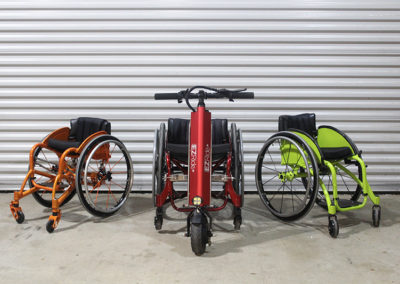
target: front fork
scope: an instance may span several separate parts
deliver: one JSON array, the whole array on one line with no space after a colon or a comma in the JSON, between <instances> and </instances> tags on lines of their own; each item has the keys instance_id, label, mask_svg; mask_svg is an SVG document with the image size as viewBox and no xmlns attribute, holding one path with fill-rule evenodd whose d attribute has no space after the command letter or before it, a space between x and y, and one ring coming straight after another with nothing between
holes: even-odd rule
<instances>
[{"instance_id":1,"label":"front fork","mask_svg":"<svg viewBox=\"0 0 400 284\"><path fill-rule=\"evenodd\" d=\"M211 245L211 237L213 236L212 231L212 218L208 211L203 207L197 207L192 211L190 212L187 218L187 231L185 235L186 237L190 237L191 235L191 224L205 225L207 226L208 240L208 244Z\"/></svg>"}]
</instances>

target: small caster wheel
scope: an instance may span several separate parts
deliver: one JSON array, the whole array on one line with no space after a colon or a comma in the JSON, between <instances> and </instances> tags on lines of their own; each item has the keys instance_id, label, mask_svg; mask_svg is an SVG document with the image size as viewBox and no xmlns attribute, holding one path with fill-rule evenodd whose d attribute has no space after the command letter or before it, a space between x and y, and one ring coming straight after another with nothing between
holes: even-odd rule
<instances>
[{"instance_id":1,"label":"small caster wheel","mask_svg":"<svg viewBox=\"0 0 400 284\"><path fill-rule=\"evenodd\" d=\"M235 231L236 230L240 230L240 229L242 222L242 216L240 215L236 215L234 218L233 222L234 226Z\"/></svg>"},{"instance_id":2,"label":"small caster wheel","mask_svg":"<svg viewBox=\"0 0 400 284\"><path fill-rule=\"evenodd\" d=\"M49 220L46 225L46 229L48 233L50 233L54 232L55 228L54 227L54 220Z\"/></svg>"},{"instance_id":3,"label":"small caster wheel","mask_svg":"<svg viewBox=\"0 0 400 284\"><path fill-rule=\"evenodd\" d=\"M380 223L381 213L381 209L380 205L374 205L372 209L372 213L373 225L375 227L379 227Z\"/></svg>"},{"instance_id":4,"label":"small caster wheel","mask_svg":"<svg viewBox=\"0 0 400 284\"><path fill-rule=\"evenodd\" d=\"M22 224L24 222L25 218L24 213L22 211L18 211L17 214L16 222L19 224Z\"/></svg>"},{"instance_id":5,"label":"small caster wheel","mask_svg":"<svg viewBox=\"0 0 400 284\"><path fill-rule=\"evenodd\" d=\"M155 216L154 221L155 228L156 230L160 230L162 229L163 221L163 216L159 215L160 216Z\"/></svg>"},{"instance_id":6,"label":"small caster wheel","mask_svg":"<svg viewBox=\"0 0 400 284\"><path fill-rule=\"evenodd\" d=\"M333 215L329 216L329 222L328 227L330 236L333 238L337 238L339 231L339 225L337 220L337 216L336 215Z\"/></svg>"}]
</instances>

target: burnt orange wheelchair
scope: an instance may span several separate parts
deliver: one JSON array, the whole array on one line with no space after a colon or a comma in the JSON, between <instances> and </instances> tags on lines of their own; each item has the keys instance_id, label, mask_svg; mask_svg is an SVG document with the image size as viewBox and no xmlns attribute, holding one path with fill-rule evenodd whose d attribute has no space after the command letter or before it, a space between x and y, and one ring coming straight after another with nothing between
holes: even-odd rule
<instances>
[{"instance_id":1,"label":"burnt orange wheelchair","mask_svg":"<svg viewBox=\"0 0 400 284\"><path fill-rule=\"evenodd\" d=\"M133 183L133 169L131 157L123 143L111 134L111 123L104 119L85 117L70 120L71 128L66 127L56 130L50 134L41 142L33 146L30 152L28 172L19 191L14 191L14 198L10 205L11 212L17 223L23 223L25 218L19 203L20 199L31 194L40 205L53 209L45 228L49 233L53 232L61 220L61 207L71 200L76 192L85 209L93 215L103 217L111 216L120 209L127 199ZM29 184L29 189L25 190L26 184Z\"/></svg>"}]
</instances>

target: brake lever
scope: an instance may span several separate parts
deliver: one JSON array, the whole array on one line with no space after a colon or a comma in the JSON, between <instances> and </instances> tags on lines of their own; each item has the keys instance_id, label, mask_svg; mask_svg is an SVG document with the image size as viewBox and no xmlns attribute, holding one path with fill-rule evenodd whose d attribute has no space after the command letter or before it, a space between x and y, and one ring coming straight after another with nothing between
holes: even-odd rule
<instances>
[{"instance_id":1,"label":"brake lever","mask_svg":"<svg viewBox=\"0 0 400 284\"><path fill-rule=\"evenodd\" d=\"M188 89L184 90L183 90L178 93L181 97L177 99L178 103L182 103L183 101L183 97L184 99L185 95L188 91Z\"/></svg>"}]
</instances>

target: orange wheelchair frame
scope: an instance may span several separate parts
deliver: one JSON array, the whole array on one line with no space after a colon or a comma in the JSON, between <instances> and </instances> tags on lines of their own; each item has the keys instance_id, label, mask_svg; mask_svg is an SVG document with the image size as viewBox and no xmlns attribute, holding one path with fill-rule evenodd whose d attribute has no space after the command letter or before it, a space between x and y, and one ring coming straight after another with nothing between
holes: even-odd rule
<instances>
[{"instance_id":1,"label":"orange wheelchair frame","mask_svg":"<svg viewBox=\"0 0 400 284\"><path fill-rule=\"evenodd\" d=\"M60 141L69 141L71 128L65 127L54 131L50 134L41 142L36 144L31 148L29 158L29 170L22 184L20 190L14 192L14 197L10 204L10 208L13 216L19 224L23 222L25 218L19 203L21 199L40 190L48 193L51 192L51 203L52 213L49 217L46 228L49 233L54 231L61 219L61 212L60 207L71 199L76 192L77 182L82 182L82 177L77 179L78 173L86 162L87 158L85 155L85 161L76 163L77 160L90 144L94 144L87 150L95 152L88 156L94 160L103 160L110 170L100 175L99 171L88 172L87 179L93 188L92 191L97 189L96 201L99 194L100 187L106 183L108 177L111 185L111 179L112 169L109 163L111 156L117 145L123 149L123 156L129 166L127 171L129 180L124 192L124 198L117 200L113 194L109 185L108 186L111 197L117 202L123 203L127 199L133 180L133 172L130 157L124 145L120 141L103 130L94 133L89 136L77 147L68 148L63 152L49 146L49 140L54 139ZM35 153L42 149L46 149L56 154L59 160L57 167L54 162L51 170L54 174L41 170L35 169ZM112 214L97 212L86 207L87 202L84 201L78 191L81 202L91 214L101 216L108 216ZM36 180L36 176L48 178L48 183L52 183L52 187L41 184ZM62 181L66 181L69 185L67 189L61 188ZM30 189L24 190L28 180L30 185ZM114 149L110 150L110 143L115 143ZM74 163L68 163L66 159L72 159ZM56 194L61 192L63 193L56 199ZM99 146L96 148L96 141L100 141Z\"/></svg>"}]
</instances>

